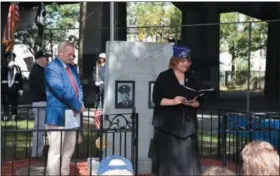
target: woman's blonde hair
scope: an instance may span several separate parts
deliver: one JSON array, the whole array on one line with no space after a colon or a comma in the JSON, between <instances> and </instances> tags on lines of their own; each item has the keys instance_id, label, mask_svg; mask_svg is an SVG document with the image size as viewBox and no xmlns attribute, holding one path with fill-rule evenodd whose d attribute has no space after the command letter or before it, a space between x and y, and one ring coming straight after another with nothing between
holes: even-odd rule
<instances>
[{"instance_id":1,"label":"woman's blonde hair","mask_svg":"<svg viewBox=\"0 0 280 176\"><path fill-rule=\"evenodd\" d=\"M280 175L279 170L279 156L272 145L270 143L263 141L253 141L245 146L241 153L243 161L243 169L244 175Z\"/></svg>"},{"instance_id":2,"label":"woman's blonde hair","mask_svg":"<svg viewBox=\"0 0 280 176\"><path fill-rule=\"evenodd\" d=\"M225 176L232 175L236 175L235 173L228 169L224 167L216 166L212 166L208 168L203 172L202 176L215 176L213 175L220 176Z\"/></svg>"}]
</instances>

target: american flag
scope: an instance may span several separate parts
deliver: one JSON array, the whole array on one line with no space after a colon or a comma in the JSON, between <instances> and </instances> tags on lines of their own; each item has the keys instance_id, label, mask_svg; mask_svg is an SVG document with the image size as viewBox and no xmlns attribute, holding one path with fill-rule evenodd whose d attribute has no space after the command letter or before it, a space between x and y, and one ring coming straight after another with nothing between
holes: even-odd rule
<instances>
[{"instance_id":1,"label":"american flag","mask_svg":"<svg viewBox=\"0 0 280 176\"><path fill-rule=\"evenodd\" d=\"M11 51L14 39L14 35L19 23L20 18L19 7L19 3L17 2L12 2L9 8L9 10L6 24L5 28L2 42L5 46L6 47L5 52L7 52Z\"/></svg>"},{"instance_id":2,"label":"american flag","mask_svg":"<svg viewBox=\"0 0 280 176\"><path fill-rule=\"evenodd\" d=\"M102 115L102 105L101 100L95 112L94 119L94 123L97 129L100 129L100 125L101 123L100 124L100 119Z\"/></svg>"}]
</instances>

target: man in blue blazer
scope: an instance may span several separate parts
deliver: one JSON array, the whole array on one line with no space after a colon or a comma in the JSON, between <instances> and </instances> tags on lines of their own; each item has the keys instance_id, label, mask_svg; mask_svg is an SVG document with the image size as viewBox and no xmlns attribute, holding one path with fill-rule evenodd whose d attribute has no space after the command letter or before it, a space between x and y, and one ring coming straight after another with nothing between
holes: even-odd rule
<instances>
[{"instance_id":1,"label":"man in blue blazer","mask_svg":"<svg viewBox=\"0 0 280 176\"><path fill-rule=\"evenodd\" d=\"M58 57L53 60L46 68L45 73L46 93L47 97L46 118L45 122L47 129L63 129L67 128L66 123L65 123L70 116L65 117L66 110L72 110L73 114L76 115L84 111L83 94L78 75L76 68L71 64L74 56L74 48L73 44L67 41L62 41L58 47ZM70 165L70 161L75 148L76 140L76 131L48 131L47 134L49 143L49 147L47 167L47 171L48 175L69 175Z\"/></svg>"}]
</instances>

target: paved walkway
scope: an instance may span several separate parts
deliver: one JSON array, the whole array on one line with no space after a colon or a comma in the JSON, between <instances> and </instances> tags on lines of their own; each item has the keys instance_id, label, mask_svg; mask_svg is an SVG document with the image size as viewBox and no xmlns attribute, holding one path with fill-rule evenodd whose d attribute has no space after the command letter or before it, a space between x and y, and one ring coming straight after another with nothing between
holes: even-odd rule
<instances>
[{"instance_id":1,"label":"paved walkway","mask_svg":"<svg viewBox=\"0 0 280 176\"><path fill-rule=\"evenodd\" d=\"M25 159L27 160L22 160L2 162L2 171L1 175L4 176L15 176L38 175L44 175L45 165L44 161L40 160L31 160ZM86 176L90 174L88 170L86 161L80 161L76 163L71 163L70 170L70 175L82 176ZM213 159L203 159L201 160L202 168L203 170L210 166L221 166L222 164L223 163L219 160ZM232 163L231 163L227 166L230 170L235 171L236 167L236 165ZM152 175L148 173L141 173L143 174L138 174L141 175ZM30 165L30 167L27 166Z\"/></svg>"},{"instance_id":2,"label":"paved walkway","mask_svg":"<svg viewBox=\"0 0 280 176\"><path fill-rule=\"evenodd\" d=\"M4 176L14 176L39 175L44 175L45 169L45 165L44 161L40 160L30 160L27 159L23 160L18 160L11 162L13 161L2 162L2 171L1 175ZM80 176L84 176L89 175L86 162L85 162L81 161L83 162L71 163L70 168L70 175ZM30 167L27 166L29 165Z\"/></svg>"}]
</instances>

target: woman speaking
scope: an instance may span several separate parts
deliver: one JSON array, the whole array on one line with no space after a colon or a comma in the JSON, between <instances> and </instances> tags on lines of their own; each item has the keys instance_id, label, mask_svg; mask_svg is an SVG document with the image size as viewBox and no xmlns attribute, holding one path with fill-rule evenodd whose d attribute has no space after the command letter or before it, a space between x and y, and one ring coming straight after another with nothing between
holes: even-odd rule
<instances>
[{"instance_id":1,"label":"woman speaking","mask_svg":"<svg viewBox=\"0 0 280 176\"><path fill-rule=\"evenodd\" d=\"M198 149L197 124L197 108L200 107L201 99L197 97L197 91L200 87L200 83L195 78L191 72L188 72L192 63L190 55L190 49L185 47L173 46L173 56L170 60L169 65L169 69L160 73L155 82L153 93L153 101L155 104L153 121L154 131L154 148L155 152L153 158L153 162L156 161L156 175L200 175L200 158Z\"/></svg>"}]
</instances>

